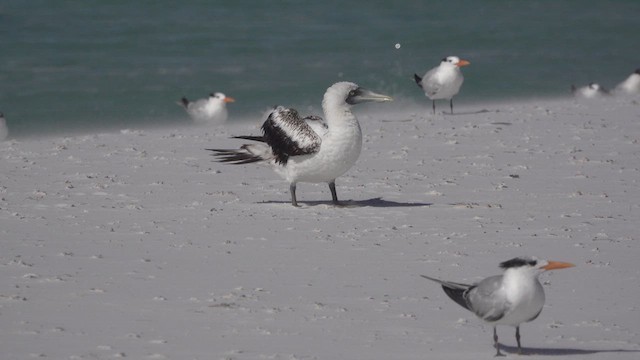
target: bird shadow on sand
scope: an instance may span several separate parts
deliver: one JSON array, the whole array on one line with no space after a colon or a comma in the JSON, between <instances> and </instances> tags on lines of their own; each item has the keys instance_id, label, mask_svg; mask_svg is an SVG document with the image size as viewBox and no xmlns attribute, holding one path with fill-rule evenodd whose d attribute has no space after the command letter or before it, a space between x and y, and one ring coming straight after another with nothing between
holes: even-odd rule
<instances>
[{"instance_id":1,"label":"bird shadow on sand","mask_svg":"<svg viewBox=\"0 0 640 360\"><path fill-rule=\"evenodd\" d=\"M499 110L495 110L481 109L482 110L470 111L454 112L453 114L449 112L443 112L442 114L446 116L457 116L474 115L488 113L495 113L499 112Z\"/></svg>"},{"instance_id":2,"label":"bird shadow on sand","mask_svg":"<svg viewBox=\"0 0 640 360\"><path fill-rule=\"evenodd\" d=\"M398 202L382 199L380 196L375 198L360 200L352 200L340 201L339 205L335 205L330 201L299 201L299 204L304 207L321 206L319 205L332 206L340 208L376 207L382 208L401 207L427 207L433 205L432 203L414 202ZM273 204L291 204L287 201L265 201L260 203Z\"/></svg>"},{"instance_id":3,"label":"bird shadow on sand","mask_svg":"<svg viewBox=\"0 0 640 360\"><path fill-rule=\"evenodd\" d=\"M556 356L560 356L565 355L565 356L576 355L585 355L609 353L640 353L640 350L614 349L587 349L565 348L530 348L522 347L522 355ZM506 346L501 344L500 349L505 352L511 354L517 354L518 351L517 347L511 346Z\"/></svg>"}]
</instances>

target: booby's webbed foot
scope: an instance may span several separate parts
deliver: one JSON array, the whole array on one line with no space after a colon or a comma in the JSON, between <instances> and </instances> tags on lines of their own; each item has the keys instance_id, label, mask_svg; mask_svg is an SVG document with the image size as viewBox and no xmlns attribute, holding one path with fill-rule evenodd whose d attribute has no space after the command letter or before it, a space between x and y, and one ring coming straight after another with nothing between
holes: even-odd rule
<instances>
[{"instance_id":1,"label":"booby's webbed foot","mask_svg":"<svg viewBox=\"0 0 640 360\"><path fill-rule=\"evenodd\" d=\"M328 183L331 193L332 197L332 201L334 205L339 205L339 201L338 201L336 189L335 185L335 181L332 181Z\"/></svg>"},{"instance_id":2,"label":"booby's webbed foot","mask_svg":"<svg viewBox=\"0 0 640 360\"><path fill-rule=\"evenodd\" d=\"M296 196L296 184L291 184L290 186L291 202L292 206L297 207L299 207Z\"/></svg>"}]
</instances>

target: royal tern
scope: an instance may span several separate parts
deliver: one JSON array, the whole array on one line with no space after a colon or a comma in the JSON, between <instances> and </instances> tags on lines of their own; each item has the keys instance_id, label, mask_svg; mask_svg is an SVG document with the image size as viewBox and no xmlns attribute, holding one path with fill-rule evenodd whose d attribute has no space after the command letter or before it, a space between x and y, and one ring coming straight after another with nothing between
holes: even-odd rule
<instances>
[{"instance_id":1,"label":"royal tern","mask_svg":"<svg viewBox=\"0 0 640 360\"><path fill-rule=\"evenodd\" d=\"M497 325L508 325L516 327L516 337L519 354L521 350L519 324L536 319L541 312L545 301L545 295L544 290L538 279L539 275L548 270L561 269L575 266L571 263L541 260L534 257L518 257L501 263L500 266L504 271L503 275L491 276L475 284L471 285L445 281L423 275L424 278L440 283L445 292L450 298L463 307L471 311L480 318L493 326L494 345L497 351L496 356L501 356L496 328Z\"/></svg>"},{"instance_id":2,"label":"royal tern","mask_svg":"<svg viewBox=\"0 0 640 360\"><path fill-rule=\"evenodd\" d=\"M629 95L636 94L640 94L640 67L626 79L622 82L616 86L615 91L616 93L620 93Z\"/></svg>"},{"instance_id":3,"label":"royal tern","mask_svg":"<svg viewBox=\"0 0 640 360\"><path fill-rule=\"evenodd\" d=\"M574 85L572 85L571 89L572 93L575 97L589 99L599 98L610 95L609 91L597 83L592 83L585 86L579 87L579 88Z\"/></svg>"},{"instance_id":4,"label":"royal tern","mask_svg":"<svg viewBox=\"0 0 640 360\"><path fill-rule=\"evenodd\" d=\"M228 117L228 112L226 106L227 103L234 102L234 98L225 96L225 94L219 92L211 93L208 98L195 101L189 101L185 96L177 103L184 107L187 112L194 121L201 123L213 123L220 124L225 122Z\"/></svg>"},{"instance_id":5,"label":"royal tern","mask_svg":"<svg viewBox=\"0 0 640 360\"><path fill-rule=\"evenodd\" d=\"M414 79L418 86L422 89L427 97L432 100L433 113L435 114L435 100L440 99L446 99L450 100L451 113L453 113L453 97L457 95L464 80L460 67L470 65L469 61L460 59L456 56L449 56L441 60L440 65L426 72L422 78L414 73Z\"/></svg>"},{"instance_id":6,"label":"royal tern","mask_svg":"<svg viewBox=\"0 0 640 360\"><path fill-rule=\"evenodd\" d=\"M5 117L4 118L4 114L0 112L0 141L1 141L5 140L8 136L9 132Z\"/></svg>"},{"instance_id":7,"label":"royal tern","mask_svg":"<svg viewBox=\"0 0 640 360\"><path fill-rule=\"evenodd\" d=\"M379 102L392 101L391 97L366 90L351 82L338 82L329 87L325 93L322 104L326 122L319 117L311 117L301 118L296 110L279 106L272 111L262 126L263 136L237 136L233 138L257 141L258 143L242 145L239 149L206 149L212 151L219 161L235 164L243 164L257 162L265 162L273 166L276 172L290 183L291 205L298 206L296 195L296 183L301 182L319 183L324 182L328 183L334 204L338 204L334 180L346 172L354 165L360 154L362 145L362 135L359 122L351 110L351 106L363 102Z\"/></svg>"}]
</instances>

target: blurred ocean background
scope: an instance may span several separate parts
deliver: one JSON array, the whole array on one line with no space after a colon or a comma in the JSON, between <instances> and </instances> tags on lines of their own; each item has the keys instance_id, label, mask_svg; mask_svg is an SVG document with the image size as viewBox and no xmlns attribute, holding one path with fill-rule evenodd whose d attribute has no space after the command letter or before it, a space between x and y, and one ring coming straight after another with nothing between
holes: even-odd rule
<instances>
[{"instance_id":1,"label":"blurred ocean background","mask_svg":"<svg viewBox=\"0 0 640 360\"><path fill-rule=\"evenodd\" d=\"M331 1L211 1L1 0L0 5L0 111L5 113L13 137L96 131L187 123L186 113L174 103L182 96L199 99L217 90L237 99L229 106L230 120L259 119L266 108L278 104L299 107L302 111L319 108L324 90L335 81L348 80L398 98L394 106L423 104L426 111L430 105L412 80L413 73L423 74L447 55L457 55L472 62L464 69L465 83L457 99L458 104L503 100L568 96L570 84L583 85L593 80L611 88L640 66L640 1L377 1L373 0Z\"/></svg>"}]
</instances>

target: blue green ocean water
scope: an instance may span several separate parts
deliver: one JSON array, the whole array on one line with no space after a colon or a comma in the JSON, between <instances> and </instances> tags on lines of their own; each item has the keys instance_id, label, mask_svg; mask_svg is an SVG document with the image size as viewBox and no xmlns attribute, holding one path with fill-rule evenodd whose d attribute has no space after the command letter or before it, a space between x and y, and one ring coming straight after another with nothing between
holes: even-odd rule
<instances>
[{"instance_id":1,"label":"blue green ocean water","mask_svg":"<svg viewBox=\"0 0 640 360\"><path fill-rule=\"evenodd\" d=\"M230 120L257 117L268 107L277 104L292 106L318 106L324 90L335 81L348 80L408 102L426 101L411 79L414 72L421 74L447 55L457 55L473 63L464 69L465 83L457 103L566 96L570 85L596 81L610 88L640 66L640 1L377 1L373 0L331 1L234 1L2 0L0 6L0 111L5 113L13 137L163 125L187 121L186 114L174 102L182 96L200 98L213 91L222 91L238 100L230 108Z\"/></svg>"}]
</instances>

